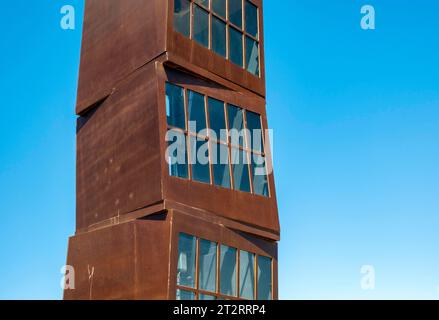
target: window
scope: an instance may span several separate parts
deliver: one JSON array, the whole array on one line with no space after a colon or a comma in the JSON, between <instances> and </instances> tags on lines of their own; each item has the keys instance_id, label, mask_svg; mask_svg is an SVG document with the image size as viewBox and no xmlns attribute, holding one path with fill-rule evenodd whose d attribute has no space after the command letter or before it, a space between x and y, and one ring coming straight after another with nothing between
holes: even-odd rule
<instances>
[{"instance_id":1,"label":"window","mask_svg":"<svg viewBox=\"0 0 439 320\"><path fill-rule=\"evenodd\" d=\"M181 290L177 290L176 299L177 300L195 300L195 294L193 292L189 291Z\"/></svg>"},{"instance_id":2,"label":"window","mask_svg":"<svg viewBox=\"0 0 439 320\"><path fill-rule=\"evenodd\" d=\"M242 67L243 65L243 44L242 46L243 40L243 36L241 32L232 27L229 27L229 40L230 56L230 60L234 63Z\"/></svg>"},{"instance_id":3,"label":"window","mask_svg":"<svg viewBox=\"0 0 439 320\"><path fill-rule=\"evenodd\" d=\"M226 51L227 47L226 42L226 23L221 20L221 19L214 17L212 17L212 50L219 55L223 56L225 58L227 57L227 53Z\"/></svg>"},{"instance_id":4,"label":"window","mask_svg":"<svg viewBox=\"0 0 439 320\"><path fill-rule=\"evenodd\" d=\"M212 2L212 11L217 14L221 17L225 19L226 17L226 0L211 0Z\"/></svg>"},{"instance_id":5,"label":"window","mask_svg":"<svg viewBox=\"0 0 439 320\"><path fill-rule=\"evenodd\" d=\"M209 110L209 119L210 129L215 133L215 137L211 137L215 140L219 140L227 142L226 124L225 117L224 102L210 97L208 101L209 105L208 112Z\"/></svg>"},{"instance_id":6,"label":"window","mask_svg":"<svg viewBox=\"0 0 439 320\"><path fill-rule=\"evenodd\" d=\"M231 138L231 143L232 145L244 147L245 146L244 125L244 111L240 108L233 105L228 105L228 111L229 127Z\"/></svg>"},{"instance_id":7,"label":"window","mask_svg":"<svg viewBox=\"0 0 439 320\"><path fill-rule=\"evenodd\" d=\"M220 143L211 143L212 161L213 173L214 185L225 188L231 188L230 170L229 163L230 163L229 158L229 150L227 145Z\"/></svg>"},{"instance_id":8,"label":"window","mask_svg":"<svg viewBox=\"0 0 439 320\"><path fill-rule=\"evenodd\" d=\"M251 134L249 138L250 142L250 148L255 151L262 152L264 151L263 140L262 126L261 119L260 115L257 114L253 112L248 111L246 112L247 120L247 127L249 131L250 135Z\"/></svg>"},{"instance_id":9,"label":"window","mask_svg":"<svg viewBox=\"0 0 439 320\"><path fill-rule=\"evenodd\" d=\"M188 37L190 36L190 6L191 4L189 0L174 0L174 29L185 36Z\"/></svg>"},{"instance_id":10,"label":"window","mask_svg":"<svg viewBox=\"0 0 439 320\"><path fill-rule=\"evenodd\" d=\"M254 40L251 38L247 36L246 39L246 67L247 71L255 75L259 75L259 52L258 43Z\"/></svg>"},{"instance_id":11,"label":"window","mask_svg":"<svg viewBox=\"0 0 439 320\"><path fill-rule=\"evenodd\" d=\"M236 284L236 280L237 274L236 275L237 258L236 253L237 255L237 249L222 245L220 251L221 251L220 270L220 293L230 296L236 296L237 292Z\"/></svg>"},{"instance_id":12,"label":"window","mask_svg":"<svg viewBox=\"0 0 439 320\"><path fill-rule=\"evenodd\" d=\"M198 238L181 232L179 236L178 253L177 288L176 296L178 300L221 300L252 299L268 300L272 299L272 259L267 257L258 255L209 240Z\"/></svg>"},{"instance_id":13,"label":"window","mask_svg":"<svg viewBox=\"0 0 439 320\"><path fill-rule=\"evenodd\" d=\"M217 271L216 273L217 261L217 245L216 243L201 239L200 241L199 264L199 279L200 283L199 288L202 290L212 292L216 292L216 279Z\"/></svg>"},{"instance_id":14,"label":"window","mask_svg":"<svg viewBox=\"0 0 439 320\"><path fill-rule=\"evenodd\" d=\"M193 133L198 133L206 129L206 120L205 107L204 96L200 94L190 90L188 90L188 110L189 126L189 130Z\"/></svg>"},{"instance_id":15,"label":"window","mask_svg":"<svg viewBox=\"0 0 439 320\"><path fill-rule=\"evenodd\" d=\"M235 189L245 192L251 192L249 176L248 160L248 156L247 152L241 149L236 148L232 147L231 155L232 159L233 176Z\"/></svg>"},{"instance_id":16,"label":"window","mask_svg":"<svg viewBox=\"0 0 439 320\"><path fill-rule=\"evenodd\" d=\"M259 19L259 11L258 7L248 0L174 0L174 29L185 36L194 40L201 45L211 50L226 59L243 68L252 74L258 77L260 76Z\"/></svg>"},{"instance_id":17,"label":"window","mask_svg":"<svg viewBox=\"0 0 439 320\"><path fill-rule=\"evenodd\" d=\"M188 177L187 152L187 142L185 134L180 131L174 130L170 130L167 132L168 148L168 154L169 172L170 176L173 176L185 179L189 178Z\"/></svg>"},{"instance_id":18,"label":"window","mask_svg":"<svg viewBox=\"0 0 439 320\"><path fill-rule=\"evenodd\" d=\"M167 121L168 125L179 128L185 129L185 124L184 101L184 89L180 87L167 83L166 86L166 105Z\"/></svg>"},{"instance_id":19,"label":"window","mask_svg":"<svg viewBox=\"0 0 439 320\"><path fill-rule=\"evenodd\" d=\"M196 0L194 1L202 5L207 8L209 7L209 0Z\"/></svg>"},{"instance_id":20,"label":"window","mask_svg":"<svg viewBox=\"0 0 439 320\"><path fill-rule=\"evenodd\" d=\"M198 182L210 184L209 154L208 147L208 143L205 139L198 137L190 136L190 153L191 161L190 161L192 169L192 179Z\"/></svg>"},{"instance_id":21,"label":"window","mask_svg":"<svg viewBox=\"0 0 439 320\"><path fill-rule=\"evenodd\" d=\"M268 181L266 169L265 157L257 154L252 154L252 169L253 191L255 194L268 197L269 195L268 185Z\"/></svg>"},{"instance_id":22,"label":"window","mask_svg":"<svg viewBox=\"0 0 439 320\"><path fill-rule=\"evenodd\" d=\"M229 19L231 23L240 28L242 27L242 0L229 0L229 7L228 5L229 11Z\"/></svg>"},{"instance_id":23,"label":"window","mask_svg":"<svg viewBox=\"0 0 439 320\"><path fill-rule=\"evenodd\" d=\"M258 8L250 2L249 1L245 1L245 26L246 32L255 38L258 38Z\"/></svg>"},{"instance_id":24,"label":"window","mask_svg":"<svg viewBox=\"0 0 439 320\"><path fill-rule=\"evenodd\" d=\"M196 238L192 236L185 234L181 234L179 238L178 249L178 257L177 284L179 285L191 288L195 288L196 252Z\"/></svg>"},{"instance_id":25,"label":"window","mask_svg":"<svg viewBox=\"0 0 439 320\"><path fill-rule=\"evenodd\" d=\"M261 196L270 197L262 121L261 116L255 113L225 102L173 84L166 83L166 107L168 130L166 137L169 146L167 154L169 166L169 175L219 187L237 190Z\"/></svg>"}]
</instances>

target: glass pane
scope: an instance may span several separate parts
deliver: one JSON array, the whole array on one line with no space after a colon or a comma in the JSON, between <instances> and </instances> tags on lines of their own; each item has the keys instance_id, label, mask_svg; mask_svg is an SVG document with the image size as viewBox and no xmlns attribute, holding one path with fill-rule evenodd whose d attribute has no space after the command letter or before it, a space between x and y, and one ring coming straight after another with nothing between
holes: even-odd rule
<instances>
[{"instance_id":1,"label":"glass pane","mask_svg":"<svg viewBox=\"0 0 439 320\"><path fill-rule=\"evenodd\" d=\"M186 0L174 0L174 30L188 37L190 36L190 1Z\"/></svg>"},{"instance_id":2,"label":"glass pane","mask_svg":"<svg viewBox=\"0 0 439 320\"><path fill-rule=\"evenodd\" d=\"M253 190L255 194L264 196L269 197L268 183L267 172L266 168L265 157L256 154L252 154L252 172L253 186Z\"/></svg>"},{"instance_id":3,"label":"glass pane","mask_svg":"<svg viewBox=\"0 0 439 320\"><path fill-rule=\"evenodd\" d=\"M169 175L181 178L187 179L188 177L187 149L187 139L184 133L174 130L169 130L166 135L166 141L168 141L168 147L167 151L168 159L167 159L169 167Z\"/></svg>"},{"instance_id":4,"label":"glass pane","mask_svg":"<svg viewBox=\"0 0 439 320\"><path fill-rule=\"evenodd\" d=\"M272 300L272 260L269 258L261 256L258 256L257 262L258 266L258 295L257 300Z\"/></svg>"},{"instance_id":5,"label":"glass pane","mask_svg":"<svg viewBox=\"0 0 439 320\"><path fill-rule=\"evenodd\" d=\"M205 291L216 292L216 281L217 259L217 245L216 243L201 239L200 241L199 273L199 285L200 289Z\"/></svg>"},{"instance_id":6,"label":"glass pane","mask_svg":"<svg viewBox=\"0 0 439 320\"><path fill-rule=\"evenodd\" d=\"M226 125L224 107L224 102L211 98L209 98L208 102L209 114L209 118L210 128L215 134L214 139L217 140L219 139L227 143L227 138Z\"/></svg>"},{"instance_id":7,"label":"glass pane","mask_svg":"<svg viewBox=\"0 0 439 320\"><path fill-rule=\"evenodd\" d=\"M245 142L244 119L244 113L242 109L232 105L228 105L228 122L229 128L230 142L234 145L245 146Z\"/></svg>"},{"instance_id":8,"label":"glass pane","mask_svg":"<svg viewBox=\"0 0 439 320\"><path fill-rule=\"evenodd\" d=\"M229 0L229 18L230 22L237 26L237 27L242 28L242 0Z\"/></svg>"},{"instance_id":9,"label":"glass pane","mask_svg":"<svg viewBox=\"0 0 439 320\"><path fill-rule=\"evenodd\" d=\"M199 294L199 300L216 300L216 297L214 296L209 295Z\"/></svg>"},{"instance_id":10,"label":"glass pane","mask_svg":"<svg viewBox=\"0 0 439 320\"><path fill-rule=\"evenodd\" d=\"M222 21L216 17L212 17L212 48L214 52L224 57L226 57L226 24Z\"/></svg>"},{"instance_id":11,"label":"glass pane","mask_svg":"<svg viewBox=\"0 0 439 320\"><path fill-rule=\"evenodd\" d=\"M242 67L243 65L243 54L242 33L231 27L229 27L229 41L230 59L232 62Z\"/></svg>"},{"instance_id":12,"label":"glass pane","mask_svg":"<svg viewBox=\"0 0 439 320\"><path fill-rule=\"evenodd\" d=\"M206 125L205 104L204 95L199 94L193 91L188 90L188 119L189 123L188 126L190 132L197 133L201 131L206 129ZM200 133L206 135L206 132L202 132Z\"/></svg>"},{"instance_id":13,"label":"glass pane","mask_svg":"<svg viewBox=\"0 0 439 320\"><path fill-rule=\"evenodd\" d=\"M246 112L247 122L247 129L249 130L249 134L250 144L251 149L259 152L263 152L264 151L263 144L262 136L263 136L262 130L261 119L260 115L249 111Z\"/></svg>"},{"instance_id":14,"label":"glass pane","mask_svg":"<svg viewBox=\"0 0 439 320\"><path fill-rule=\"evenodd\" d=\"M256 39L258 36L258 8L254 5L248 1L246 1L245 6L245 26L246 32L255 37Z\"/></svg>"},{"instance_id":15,"label":"glass pane","mask_svg":"<svg viewBox=\"0 0 439 320\"><path fill-rule=\"evenodd\" d=\"M176 296L176 300L195 300L195 294L193 292L182 290L177 290Z\"/></svg>"},{"instance_id":16,"label":"glass pane","mask_svg":"<svg viewBox=\"0 0 439 320\"><path fill-rule=\"evenodd\" d=\"M255 258L254 254L244 251L240 251L240 297L247 299L254 300L254 287L255 283L254 266L254 262Z\"/></svg>"},{"instance_id":17,"label":"glass pane","mask_svg":"<svg viewBox=\"0 0 439 320\"><path fill-rule=\"evenodd\" d=\"M216 143L211 144L212 155L211 153L213 171L214 185L226 188L231 188L230 174L229 165L229 155L228 146L226 145Z\"/></svg>"},{"instance_id":18,"label":"glass pane","mask_svg":"<svg viewBox=\"0 0 439 320\"><path fill-rule=\"evenodd\" d=\"M236 283L236 255L237 249L233 248L223 245L221 245L220 252L221 250L220 267L220 293L231 296L237 296Z\"/></svg>"},{"instance_id":19,"label":"glass pane","mask_svg":"<svg viewBox=\"0 0 439 320\"><path fill-rule=\"evenodd\" d=\"M196 263L195 265L196 257L196 238L192 236L185 234L180 234L179 238L178 251L179 252L178 259L177 284L188 287L195 288L195 273Z\"/></svg>"},{"instance_id":20,"label":"glass pane","mask_svg":"<svg viewBox=\"0 0 439 320\"><path fill-rule=\"evenodd\" d=\"M195 5L194 7L194 11L193 32L194 38L197 42L206 47L209 47L209 15L206 11Z\"/></svg>"},{"instance_id":21,"label":"glass pane","mask_svg":"<svg viewBox=\"0 0 439 320\"><path fill-rule=\"evenodd\" d=\"M178 86L166 82L166 107L167 121L168 125L184 129L186 128L185 123L184 98L184 89Z\"/></svg>"},{"instance_id":22,"label":"glass pane","mask_svg":"<svg viewBox=\"0 0 439 320\"><path fill-rule=\"evenodd\" d=\"M226 0L212 0L212 11L224 18L226 18Z\"/></svg>"},{"instance_id":23,"label":"glass pane","mask_svg":"<svg viewBox=\"0 0 439 320\"><path fill-rule=\"evenodd\" d=\"M247 153L242 150L236 148L232 148L232 166L234 181L234 188L241 191L246 192L251 192L250 185L248 167Z\"/></svg>"},{"instance_id":24,"label":"glass pane","mask_svg":"<svg viewBox=\"0 0 439 320\"><path fill-rule=\"evenodd\" d=\"M249 37L246 37L246 67L249 72L257 76L259 76L259 52L258 43Z\"/></svg>"},{"instance_id":25,"label":"glass pane","mask_svg":"<svg viewBox=\"0 0 439 320\"><path fill-rule=\"evenodd\" d=\"M208 147L208 142L203 139L191 136L190 138L190 156L192 167L192 180L204 183L210 184L209 154Z\"/></svg>"},{"instance_id":26,"label":"glass pane","mask_svg":"<svg viewBox=\"0 0 439 320\"><path fill-rule=\"evenodd\" d=\"M209 0L196 0L194 1L202 5L203 5L207 8L209 8Z\"/></svg>"}]
</instances>

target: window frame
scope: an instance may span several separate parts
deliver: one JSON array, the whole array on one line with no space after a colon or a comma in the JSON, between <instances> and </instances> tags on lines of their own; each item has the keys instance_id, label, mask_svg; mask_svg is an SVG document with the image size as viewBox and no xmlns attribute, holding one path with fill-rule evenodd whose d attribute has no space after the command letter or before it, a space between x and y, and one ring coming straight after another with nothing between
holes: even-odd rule
<instances>
[{"instance_id":1,"label":"window frame","mask_svg":"<svg viewBox=\"0 0 439 320\"><path fill-rule=\"evenodd\" d=\"M206 185L208 185L223 189L250 194L257 197L271 198L272 194L270 181L268 171L268 156L267 147L265 139L263 118L261 114L245 108L235 103L226 101L227 99L221 99L211 94L206 94L185 85L167 80L165 80L165 88L167 84L176 86L183 89L184 100L185 130L168 124L166 119L166 125L167 131L172 130L177 131L185 135L186 139L186 148L188 171L188 178L181 178L170 175L168 176ZM227 141L221 140L221 137L214 139L208 135L202 135L198 132L191 132L188 124L189 118L188 108L189 106L189 90L204 97L204 113L206 124L206 129L210 129L209 97L223 103L224 112L225 128L227 132ZM193 179L192 164L190 160L192 159L191 151L191 138L200 139L208 143L209 167L210 183L199 182ZM215 184L214 177L212 144L221 144L227 146L228 150L228 162L230 181L230 188L220 186ZM233 149L238 149L243 152L247 157L247 166L250 188L250 192L241 191L235 187L235 183L232 159L232 153ZM232 144L229 125L229 106L233 106L242 110L243 114L244 146ZM255 154L265 159L265 166L268 190L268 195L261 195L254 192L253 170L252 157ZM253 150L250 142L251 134L248 129L247 118L247 112L251 112L258 115L262 132L262 150Z\"/></svg>"}]
</instances>

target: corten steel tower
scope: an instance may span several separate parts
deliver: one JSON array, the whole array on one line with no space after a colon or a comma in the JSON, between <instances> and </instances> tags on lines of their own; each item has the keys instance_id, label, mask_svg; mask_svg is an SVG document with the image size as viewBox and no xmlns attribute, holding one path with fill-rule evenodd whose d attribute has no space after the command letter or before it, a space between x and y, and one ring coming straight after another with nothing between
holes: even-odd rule
<instances>
[{"instance_id":1,"label":"corten steel tower","mask_svg":"<svg viewBox=\"0 0 439 320\"><path fill-rule=\"evenodd\" d=\"M265 89L264 46L262 0L87 0L86 4L77 103L77 193L76 234L69 241L67 263L75 268L75 289L64 291L64 299L277 299L277 243L280 233L274 180L272 171L269 141L257 129L267 129ZM189 160L207 144L204 154L210 155L207 164ZM246 129L239 139L235 141L219 130ZM225 161L213 161L215 153L225 155ZM182 150L184 162L173 162ZM171 152L167 150L174 141L179 148ZM219 135L204 133L198 129L209 129ZM196 130L189 125L189 121L196 121Z\"/></svg>"}]
</instances>

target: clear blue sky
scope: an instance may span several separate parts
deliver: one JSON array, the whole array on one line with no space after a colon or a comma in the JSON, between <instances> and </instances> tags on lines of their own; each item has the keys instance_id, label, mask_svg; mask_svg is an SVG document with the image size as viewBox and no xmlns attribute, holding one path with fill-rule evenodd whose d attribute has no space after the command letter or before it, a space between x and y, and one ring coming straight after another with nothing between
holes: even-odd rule
<instances>
[{"instance_id":1,"label":"clear blue sky","mask_svg":"<svg viewBox=\"0 0 439 320\"><path fill-rule=\"evenodd\" d=\"M265 0L265 25L269 123L274 131L275 169L282 233L279 256L280 298L362 298L367 299L398 298L439 299L439 293L439 144L439 41L439 4L432 0L406 1L290 0L286 2ZM0 188L1 210L0 237L0 298L60 299L61 295L59 270L66 260L67 238L74 233L75 213L75 106L81 32L83 0L15 0L3 5L0 15L0 94L1 98L0 153ZM377 14L376 31L365 31L360 28L360 7L365 4L374 4ZM65 31L60 28L60 7L70 3L76 7L76 31ZM360 290L361 265L374 265L376 273L376 288L372 291Z\"/></svg>"}]
</instances>

